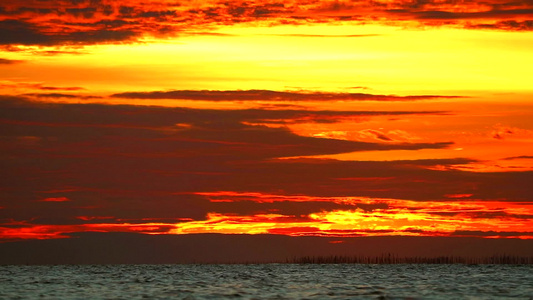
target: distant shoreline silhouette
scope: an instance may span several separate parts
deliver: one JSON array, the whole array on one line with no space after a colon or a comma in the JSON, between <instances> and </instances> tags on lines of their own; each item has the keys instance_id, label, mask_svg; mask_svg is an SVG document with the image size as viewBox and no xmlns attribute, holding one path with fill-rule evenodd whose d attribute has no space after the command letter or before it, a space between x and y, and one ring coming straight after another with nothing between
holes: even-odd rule
<instances>
[{"instance_id":1,"label":"distant shoreline silhouette","mask_svg":"<svg viewBox=\"0 0 533 300\"><path fill-rule=\"evenodd\" d=\"M340 255L326 256L309 256L295 257L291 259L287 259L286 263L307 264L533 264L533 256L528 257L509 255L496 255L485 257L473 257L451 256L425 257L418 256L410 257L402 257L391 254L383 254L378 256L344 256Z\"/></svg>"}]
</instances>

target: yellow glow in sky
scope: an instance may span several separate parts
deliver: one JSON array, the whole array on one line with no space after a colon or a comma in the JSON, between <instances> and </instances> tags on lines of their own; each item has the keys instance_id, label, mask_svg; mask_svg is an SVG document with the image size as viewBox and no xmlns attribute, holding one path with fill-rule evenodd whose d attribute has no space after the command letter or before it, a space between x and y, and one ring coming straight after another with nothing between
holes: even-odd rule
<instances>
[{"instance_id":1,"label":"yellow glow in sky","mask_svg":"<svg viewBox=\"0 0 533 300\"><path fill-rule=\"evenodd\" d=\"M144 44L104 45L85 47L88 54L39 57L31 57L24 68L13 70L3 68L0 72L0 78L83 86L96 92L128 90L193 89L252 89L257 88L283 90L293 87L332 91L354 86L366 86L380 93L396 93L394 94L469 91L531 91L532 87L528 79L533 77L533 59L529 47L533 33L467 31L448 28L437 28L429 30L404 30L393 27L377 26L348 26L315 25L310 27L278 27L274 28L250 27L225 28L221 33L227 36L207 35L185 36L175 40L157 40ZM28 59L23 55L12 54L13 59Z\"/></svg>"}]
</instances>

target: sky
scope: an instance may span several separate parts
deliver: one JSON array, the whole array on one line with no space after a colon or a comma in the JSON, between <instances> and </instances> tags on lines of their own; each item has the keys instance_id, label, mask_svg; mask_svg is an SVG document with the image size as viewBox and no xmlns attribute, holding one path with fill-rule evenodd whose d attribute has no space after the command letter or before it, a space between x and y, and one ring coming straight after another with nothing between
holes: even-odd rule
<instances>
[{"instance_id":1,"label":"sky","mask_svg":"<svg viewBox=\"0 0 533 300\"><path fill-rule=\"evenodd\" d=\"M533 239L533 2L528 0L487 0L482 2L442 0L315 1L311 0L272 1L92 0L0 0L0 247L12 243L60 240L67 243L90 233L106 234L131 233L141 237L201 235L207 240L219 234L322 238L331 243L347 243L353 239L375 237L420 238L474 238L510 241Z\"/></svg>"}]
</instances>

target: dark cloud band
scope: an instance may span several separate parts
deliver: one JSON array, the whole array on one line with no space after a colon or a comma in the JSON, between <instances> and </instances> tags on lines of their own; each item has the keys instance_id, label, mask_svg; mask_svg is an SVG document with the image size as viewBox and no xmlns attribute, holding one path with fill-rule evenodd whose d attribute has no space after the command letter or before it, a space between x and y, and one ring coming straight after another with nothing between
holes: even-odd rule
<instances>
[{"instance_id":1,"label":"dark cloud band","mask_svg":"<svg viewBox=\"0 0 533 300\"><path fill-rule=\"evenodd\" d=\"M100 0L82 1L55 0L53 1L15 1L0 4L0 45L39 45L43 46L68 45L84 45L106 43L136 42L145 35L158 36L174 36L186 34L213 34L205 29L207 25L213 28L237 24L260 22L275 26L284 24L303 25L311 23L338 22L376 22L376 19L385 20L387 24L400 24L411 21L423 23L431 22L435 25L453 25L473 29L493 29L517 31L532 31L533 4L529 1L485 1L482 5L474 2L424 1L302 1L267 3L236 0L222 2L208 1L203 2L177 1L169 2L149 1L133 3L125 1ZM332 37L317 35L300 35L310 37ZM362 37L358 35L341 37Z\"/></svg>"},{"instance_id":2,"label":"dark cloud band","mask_svg":"<svg viewBox=\"0 0 533 300\"><path fill-rule=\"evenodd\" d=\"M413 101L422 100L462 98L459 96L429 95L411 95L407 96L387 95L381 95L362 93L332 93L322 92L300 91L295 92L287 91L257 90L228 90L224 91L220 90L175 90L172 91L134 92L129 92L113 94L112 97L123 98L148 99L169 99L192 100L215 101Z\"/></svg>"}]
</instances>

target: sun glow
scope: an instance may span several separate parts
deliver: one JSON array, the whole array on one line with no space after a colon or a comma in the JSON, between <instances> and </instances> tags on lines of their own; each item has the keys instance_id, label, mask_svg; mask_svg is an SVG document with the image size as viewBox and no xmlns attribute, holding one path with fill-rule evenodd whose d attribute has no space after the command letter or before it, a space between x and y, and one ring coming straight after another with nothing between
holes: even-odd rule
<instances>
[{"instance_id":1,"label":"sun glow","mask_svg":"<svg viewBox=\"0 0 533 300\"><path fill-rule=\"evenodd\" d=\"M347 205L354 208L347 210L320 211L304 215L291 215L276 213L264 213L244 215L210 212L204 220L181 219L179 223L147 222L138 224L128 223L107 223L68 225L34 225L27 223L18 223L12 228L4 227L0 228L3 239L38 239L61 238L72 232L85 232L89 231L104 232L137 232L149 234L191 234L210 233L233 234L267 234L271 233L295 236L336 236L340 237L361 236L455 236L463 234L479 235L485 237L508 236L511 232L523 239L533 238L532 231L533 203L486 202L473 200L464 200L472 195L449 195L460 200L452 202L422 202L392 199L381 199L342 197L319 197L274 195L255 193L241 193L226 191L212 193L200 193L214 203L240 203L254 202L258 203L293 202L309 203L318 202L327 202ZM114 217L78 217L85 221L93 220L114 221Z\"/></svg>"}]
</instances>

